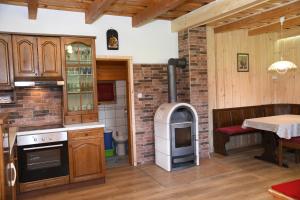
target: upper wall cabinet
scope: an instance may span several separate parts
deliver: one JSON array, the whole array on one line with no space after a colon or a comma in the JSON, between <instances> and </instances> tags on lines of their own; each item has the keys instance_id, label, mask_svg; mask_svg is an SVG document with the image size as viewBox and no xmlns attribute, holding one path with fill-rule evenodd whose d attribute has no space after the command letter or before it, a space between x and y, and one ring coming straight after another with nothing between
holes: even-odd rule
<instances>
[{"instance_id":1,"label":"upper wall cabinet","mask_svg":"<svg viewBox=\"0 0 300 200\"><path fill-rule=\"evenodd\" d=\"M14 65L15 77L61 77L61 59L60 42L60 38L56 37L42 37L26 36L14 35L13 38L14 60Z\"/></svg>"},{"instance_id":2,"label":"upper wall cabinet","mask_svg":"<svg viewBox=\"0 0 300 200\"><path fill-rule=\"evenodd\" d=\"M12 88L13 80L13 66L12 51L11 36L9 35L4 34L0 34L0 79L0 89L10 89Z\"/></svg>"},{"instance_id":3,"label":"upper wall cabinet","mask_svg":"<svg viewBox=\"0 0 300 200\"><path fill-rule=\"evenodd\" d=\"M24 36L14 35L13 38L14 59L14 69L15 77L34 77L39 75L38 70L38 61L37 46L37 42L36 37L28 36Z\"/></svg>"},{"instance_id":4,"label":"upper wall cabinet","mask_svg":"<svg viewBox=\"0 0 300 200\"><path fill-rule=\"evenodd\" d=\"M69 38L66 37L62 38L63 64L64 79L66 83L64 87L64 109L65 119L64 123L67 124L81 123L98 121L97 104L96 76L95 55L95 43L94 39L90 38L77 38L71 37Z\"/></svg>"},{"instance_id":5,"label":"upper wall cabinet","mask_svg":"<svg viewBox=\"0 0 300 200\"><path fill-rule=\"evenodd\" d=\"M61 59L60 42L60 38L50 37L39 37L38 40L38 45L39 67L39 71L41 76L52 77L60 77L61 75Z\"/></svg>"}]
</instances>

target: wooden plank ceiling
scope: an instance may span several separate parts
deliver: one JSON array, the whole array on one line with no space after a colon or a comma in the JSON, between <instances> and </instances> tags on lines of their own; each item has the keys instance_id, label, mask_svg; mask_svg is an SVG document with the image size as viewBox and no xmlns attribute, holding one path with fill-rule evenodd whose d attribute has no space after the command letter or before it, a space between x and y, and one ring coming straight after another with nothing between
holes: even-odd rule
<instances>
[{"instance_id":1,"label":"wooden plank ceiling","mask_svg":"<svg viewBox=\"0 0 300 200\"><path fill-rule=\"evenodd\" d=\"M190 27L202 25L206 25L214 27L215 33L219 33L241 29L248 29L249 35L255 35L272 32L280 32L280 27L279 18L284 16L286 20L283 25L284 32L292 33L296 35L300 35L300 0L241 0L237 1L227 0L218 0L197 9L195 11L182 16L172 21L172 31L180 31Z\"/></svg>"},{"instance_id":2,"label":"wooden plank ceiling","mask_svg":"<svg viewBox=\"0 0 300 200\"><path fill-rule=\"evenodd\" d=\"M86 23L92 23L104 14L122 16L129 16L133 18L133 26L136 27L140 26L154 19L159 19L172 20L178 17L186 14L204 5L215 0L0 0L0 3L24 6L28 7L28 14L29 19L36 19L38 16L38 8L42 8L51 9L72 11L85 12L86 19Z\"/></svg>"},{"instance_id":3,"label":"wooden plank ceiling","mask_svg":"<svg viewBox=\"0 0 300 200\"><path fill-rule=\"evenodd\" d=\"M249 35L255 35L264 33L275 32L280 32L280 27L279 18L283 15L286 19L283 25L284 30L294 29L298 29L300 25L300 0L270 0L258 6L244 10L234 15L229 16L220 20L207 24L215 27L215 33L218 33L240 29L248 29Z\"/></svg>"}]
</instances>

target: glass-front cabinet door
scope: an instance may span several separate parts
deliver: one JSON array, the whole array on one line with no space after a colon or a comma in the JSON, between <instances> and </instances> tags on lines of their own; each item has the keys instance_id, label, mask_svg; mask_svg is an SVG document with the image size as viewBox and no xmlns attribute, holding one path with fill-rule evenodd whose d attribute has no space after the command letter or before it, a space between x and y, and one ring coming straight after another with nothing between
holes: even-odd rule
<instances>
[{"instance_id":1,"label":"glass-front cabinet door","mask_svg":"<svg viewBox=\"0 0 300 200\"><path fill-rule=\"evenodd\" d=\"M96 106L95 99L96 95L95 82L95 63L93 41L92 39L90 44L86 41L72 41L64 43L65 59L65 98L65 112L69 115L87 114L91 112L95 112ZM69 120L78 122L79 118L78 116L74 118L74 117L65 118L65 122Z\"/></svg>"}]
</instances>

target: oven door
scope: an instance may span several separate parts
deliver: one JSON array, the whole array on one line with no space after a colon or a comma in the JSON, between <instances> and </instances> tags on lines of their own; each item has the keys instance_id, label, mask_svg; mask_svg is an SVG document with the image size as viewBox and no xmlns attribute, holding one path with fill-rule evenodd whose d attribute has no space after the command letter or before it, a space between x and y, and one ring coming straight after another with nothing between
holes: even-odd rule
<instances>
[{"instance_id":1,"label":"oven door","mask_svg":"<svg viewBox=\"0 0 300 200\"><path fill-rule=\"evenodd\" d=\"M67 145L67 141L63 142L58 142L30 145L22 146L18 146L19 175L19 179L21 183L35 181L45 179L68 175L68 158Z\"/></svg>"},{"instance_id":2,"label":"oven door","mask_svg":"<svg viewBox=\"0 0 300 200\"><path fill-rule=\"evenodd\" d=\"M195 138L194 133L194 129L192 125L192 123L188 122L186 123L181 123L171 124L171 140L172 140L171 144L172 156L182 156L192 154L194 153L194 142Z\"/></svg>"}]
</instances>

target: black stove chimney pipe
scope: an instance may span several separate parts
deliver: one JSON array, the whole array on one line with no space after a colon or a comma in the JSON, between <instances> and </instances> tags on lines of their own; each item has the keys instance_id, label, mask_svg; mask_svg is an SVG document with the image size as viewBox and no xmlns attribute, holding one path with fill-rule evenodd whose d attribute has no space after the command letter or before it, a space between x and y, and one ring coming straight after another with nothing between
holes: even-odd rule
<instances>
[{"instance_id":1,"label":"black stove chimney pipe","mask_svg":"<svg viewBox=\"0 0 300 200\"><path fill-rule=\"evenodd\" d=\"M177 96L176 79L176 67L185 68L187 64L187 62L185 58L176 59L172 58L171 57L168 61L168 101L169 103L173 103L177 101Z\"/></svg>"}]
</instances>

